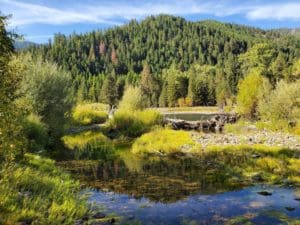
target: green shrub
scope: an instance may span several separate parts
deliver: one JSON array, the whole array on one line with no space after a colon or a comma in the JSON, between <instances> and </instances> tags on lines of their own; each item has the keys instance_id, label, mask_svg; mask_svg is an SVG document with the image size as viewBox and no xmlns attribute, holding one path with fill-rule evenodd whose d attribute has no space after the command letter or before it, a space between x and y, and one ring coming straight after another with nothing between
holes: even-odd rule
<instances>
[{"instance_id":1,"label":"green shrub","mask_svg":"<svg viewBox=\"0 0 300 225\"><path fill-rule=\"evenodd\" d=\"M42 122L41 121L40 117L34 114L29 114L23 123L23 128L26 136L29 142L29 150L35 152L39 151L44 150L45 147L48 141L47 126Z\"/></svg>"},{"instance_id":2,"label":"green shrub","mask_svg":"<svg viewBox=\"0 0 300 225\"><path fill-rule=\"evenodd\" d=\"M21 224L25 223L36 224L74 224L76 220L82 218L88 211L85 199L79 195L80 187L79 183L73 180L65 173L56 167L54 161L42 158L39 156L27 154L24 161L20 164L2 168L0 176L0 224Z\"/></svg>"},{"instance_id":3,"label":"green shrub","mask_svg":"<svg viewBox=\"0 0 300 225\"><path fill-rule=\"evenodd\" d=\"M92 103L90 104L84 104L76 106L73 112L72 116L74 121L79 124L83 125L87 125L99 123L103 123L108 119L107 106L107 105L99 103Z\"/></svg>"},{"instance_id":4,"label":"green shrub","mask_svg":"<svg viewBox=\"0 0 300 225\"><path fill-rule=\"evenodd\" d=\"M110 122L110 127L114 130L125 136L132 137L136 137L150 130L153 126L161 124L163 119L161 114L158 112L154 110L135 111L125 110L118 110L114 115L114 116Z\"/></svg>"},{"instance_id":5,"label":"green shrub","mask_svg":"<svg viewBox=\"0 0 300 225\"><path fill-rule=\"evenodd\" d=\"M132 153L140 153L169 154L183 152L185 148L190 151L195 144L191 137L189 133L185 131L177 131L169 129L157 129L149 133L143 135L134 142L132 149Z\"/></svg>"},{"instance_id":6,"label":"green shrub","mask_svg":"<svg viewBox=\"0 0 300 225\"><path fill-rule=\"evenodd\" d=\"M73 135L68 135L63 137L62 139L66 147L74 151L72 155L77 159L95 159L99 158L104 155L105 155L109 152L111 152L113 148L110 139L106 137L106 136L99 132L95 132L87 131L82 133Z\"/></svg>"},{"instance_id":7,"label":"green shrub","mask_svg":"<svg viewBox=\"0 0 300 225\"><path fill-rule=\"evenodd\" d=\"M286 121L286 123L300 119L300 81L292 83L287 83L284 81L280 81L277 85L276 89L272 91L268 97L261 101L258 108L259 110L260 116L263 120L268 121Z\"/></svg>"},{"instance_id":8,"label":"green shrub","mask_svg":"<svg viewBox=\"0 0 300 225\"><path fill-rule=\"evenodd\" d=\"M67 121L67 117L73 105L72 90L72 78L69 72L64 71L55 64L48 62L46 62L40 58L34 59L28 55L25 57L21 57L22 62L26 68L23 73L22 80L19 91L20 96L23 96L19 100L27 103L27 107L31 112L40 116L42 121L46 124L50 132L49 133L52 139L59 138L63 133L64 129L64 125Z\"/></svg>"}]
</instances>

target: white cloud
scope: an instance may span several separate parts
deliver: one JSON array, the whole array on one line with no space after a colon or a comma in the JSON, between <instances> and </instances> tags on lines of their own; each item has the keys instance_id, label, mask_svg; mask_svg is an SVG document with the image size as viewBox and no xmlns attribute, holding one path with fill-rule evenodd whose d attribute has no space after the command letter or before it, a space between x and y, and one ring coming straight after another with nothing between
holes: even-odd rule
<instances>
[{"instance_id":1,"label":"white cloud","mask_svg":"<svg viewBox=\"0 0 300 225\"><path fill-rule=\"evenodd\" d=\"M256 20L258 19L287 20L289 19L294 20L300 20L300 3L283 3L281 4L277 4L262 6L254 9L248 12L247 14L247 18Z\"/></svg>"},{"instance_id":2,"label":"white cloud","mask_svg":"<svg viewBox=\"0 0 300 225\"><path fill-rule=\"evenodd\" d=\"M5 3L8 9L7 12L4 11L3 13L10 13L14 15L10 21L10 26L18 26L37 23L52 24L56 25L59 24L64 24L82 22L104 23L107 24L115 24L117 23L109 20L106 20L100 17L95 17L94 15L87 12L80 12L80 10L68 9L58 9L40 5L36 4L25 3L12 0L0 0L0 2Z\"/></svg>"},{"instance_id":3,"label":"white cloud","mask_svg":"<svg viewBox=\"0 0 300 225\"><path fill-rule=\"evenodd\" d=\"M286 20L291 19L296 20L300 20L300 3L295 3L265 4L258 1L246 1L242 4L237 4L230 0L214 0L210 1L200 0L175 0L171 1L165 0L156 0L146 3L142 1L133 3L116 2L118 3L101 2L89 4L85 3L71 5L67 8L52 7L36 4L23 2L16 0L0 0L1 5L4 9L3 13L9 13L13 14L10 26L20 26L39 23L46 24L55 24L53 25L76 23L99 23L115 25L120 24L120 19L126 20L134 18L142 18L148 15L156 15L161 13L168 14L182 15L203 14L218 16L220 17L232 15L240 15L252 20L259 19Z\"/></svg>"}]
</instances>

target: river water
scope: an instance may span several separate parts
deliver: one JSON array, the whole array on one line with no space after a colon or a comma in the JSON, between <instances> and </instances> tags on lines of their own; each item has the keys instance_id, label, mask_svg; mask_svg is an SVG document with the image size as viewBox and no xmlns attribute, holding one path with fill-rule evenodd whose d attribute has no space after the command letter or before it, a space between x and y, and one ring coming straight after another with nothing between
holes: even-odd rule
<instances>
[{"instance_id":1,"label":"river water","mask_svg":"<svg viewBox=\"0 0 300 225\"><path fill-rule=\"evenodd\" d=\"M145 158L132 154L127 150L109 155L104 159L95 161L87 160L62 162L62 166L73 173L86 187L85 191L90 192L89 201L94 204L103 206L106 214L114 213L120 216L119 223L123 224L164 225L187 225L207 224L211 225L228 224L257 224L261 225L280 224L300 224L300 189L259 184L252 186L246 186L237 180L234 181L226 171L208 164L200 159L184 157L163 158L157 157ZM266 191L269 195L261 195L260 191Z\"/></svg>"}]
</instances>

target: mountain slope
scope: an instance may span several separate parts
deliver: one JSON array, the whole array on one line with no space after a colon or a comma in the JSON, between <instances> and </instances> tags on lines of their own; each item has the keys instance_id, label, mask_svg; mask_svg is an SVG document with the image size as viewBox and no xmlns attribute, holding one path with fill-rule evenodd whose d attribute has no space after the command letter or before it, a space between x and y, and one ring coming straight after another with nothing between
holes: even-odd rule
<instances>
[{"instance_id":1,"label":"mountain slope","mask_svg":"<svg viewBox=\"0 0 300 225\"><path fill-rule=\"evenodd\" d=\"M134 20L126 25L109 29L105 31L96 31L80 35L74 34L67 37L61 34L56 35L52 44L47 46L41 46L30 48L35 53L41 54L46 58L56 62L72 72L74 74L90 74L109 73L114 70L116 74L126 74L130 71L136 73L140 73L143 67L143 63L146 62L150 65L152 72L159 73L165 68L169 68L172 63L176 63L181 70L187 70L194 63L223 66L229 58L234 58L248 50L250 46L256 43L263 42L274 43L274 48L279 49L292 55L299 55L299 40L289 35L283 35L279 32L266 31L255 28L233 24L222 23L215 21L209 21L191 22L179 17L164 15L156 16L152 16L140 22Z\"/></svg>"}]
</instances>

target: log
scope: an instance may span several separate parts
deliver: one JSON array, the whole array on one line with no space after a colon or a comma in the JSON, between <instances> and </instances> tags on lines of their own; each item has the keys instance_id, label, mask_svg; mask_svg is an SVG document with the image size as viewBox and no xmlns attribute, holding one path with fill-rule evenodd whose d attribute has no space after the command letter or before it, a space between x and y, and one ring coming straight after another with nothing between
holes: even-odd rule
<instances>
[{"instance_id":1,"label":"log","mask_svg":"<svg viewBox=\"0 0 300 225\"><path fill-rule=\"evenodd\" d=\"M222 132L223 128L226 123L235 123L237 120L237 116L232 114L222 114L214 116L212 118L208 120L190 121L175 119L165 118L164 123L165 124L169 124L171 125L173 129L177 130L181 129L186 130L194 130L206 132Z\"/></svg>"}]
</instances>

